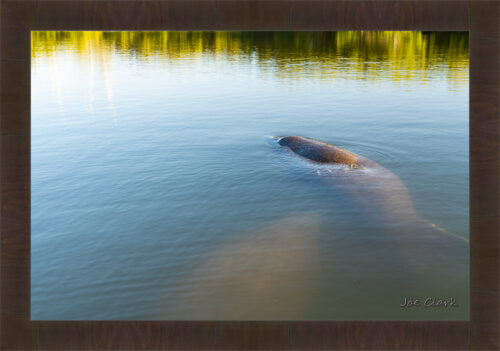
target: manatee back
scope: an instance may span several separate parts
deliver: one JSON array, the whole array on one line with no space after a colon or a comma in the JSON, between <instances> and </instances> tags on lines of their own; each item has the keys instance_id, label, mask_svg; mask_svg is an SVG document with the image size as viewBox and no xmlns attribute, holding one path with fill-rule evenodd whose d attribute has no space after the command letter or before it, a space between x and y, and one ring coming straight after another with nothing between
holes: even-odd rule
<instances>
[{"instance_id":1,"label":"manatee back","mask_svg":"<svg viewBox=\"0 0 500 351\"><path fill-rule=\"evenodd\" d=\"M330 144L325 143L311 139L297 136L288 136L280 139L278 142L281 146L285 146L295 153L314 162L323 163L331 163L351 165L358 165L358 158L355 154Z\"/></svg>"}]
</instances>

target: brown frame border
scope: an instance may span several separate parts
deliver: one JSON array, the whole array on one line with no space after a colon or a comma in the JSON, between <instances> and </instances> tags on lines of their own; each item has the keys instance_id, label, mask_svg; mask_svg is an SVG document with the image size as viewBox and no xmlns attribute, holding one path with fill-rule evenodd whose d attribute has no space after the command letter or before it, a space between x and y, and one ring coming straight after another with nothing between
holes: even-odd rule
<instances>
[{"instance_id":1,"label":"brown frame border","mask_svg":"<svg viewBox=\"0 0 500 351\"><path fill-rule=\"evenodd\" d=\"M493 350L499 348L499 140L500 129L499 116L499 24L500 2L495 0L366 0L41 0L1 0L1 24L1 153L0 183L1 187L1 350L90 349L371 349L482 349ZM112 321L30 321L30 30L236 30L388 30L469 31L470 45L470 198L471 306L470 321L458 322L240 322Z\"/></svg>"}]
</instances>

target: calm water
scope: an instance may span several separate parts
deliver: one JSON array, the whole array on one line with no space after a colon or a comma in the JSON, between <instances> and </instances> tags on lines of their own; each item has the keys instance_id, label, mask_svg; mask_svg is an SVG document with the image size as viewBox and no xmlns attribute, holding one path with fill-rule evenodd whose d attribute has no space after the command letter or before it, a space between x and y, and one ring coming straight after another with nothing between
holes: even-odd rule
<instances>
[{"instance_id":1,"label":"calm water","mask_svg":"<svg viewBox=\"0 0 500 351\"><path fill-rule=\"evenodd\" d=\"M422 240L407 236L404 222L397 230L377 220L385 214L375 205L363 204L348 192L337 191L316 176L322 169L281 149L271 136L300 135L331 143L374 160L398 176L407 187L418 216L447 231L468 239L468 38L466 33L370 32L307 33L35 32L32 36L32 201L31 205L32 269L32 319L200 319L405 320L468 319L468 258L453 249L437 253ZM420 298L456 298L458 308L400 308L405 297ZM459 240L441 231L435 231L443 242ZM425 259L415 254L416 246L430 253ZM440 258L450 259L452 268L442 268Z\"/></svg>"}]
</instances>

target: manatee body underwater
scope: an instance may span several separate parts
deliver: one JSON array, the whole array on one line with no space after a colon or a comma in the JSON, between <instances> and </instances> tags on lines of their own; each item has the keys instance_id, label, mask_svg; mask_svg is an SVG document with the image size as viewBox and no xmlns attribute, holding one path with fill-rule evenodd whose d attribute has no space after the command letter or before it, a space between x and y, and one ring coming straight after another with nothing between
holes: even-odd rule
<instances>
[{"instance_id":1,"label":"manatee body underwater","mask_svg":"<svg viewBox=\"0 0 500 351\"><path fill-rule=\"evenodd\" d=\"M235 233L234 237L223 242L194 268L191 274L185 278L192 283L192 289L187 293L183 292L171 299L176 302L176 317L182 319L214 320L291 320L304 318L309 312L314 301L314 284L319 279L318 274L320 270L317 253L317 233L319 229L319 217L313 212L292 214L241 233Z\"/></svg>"},{"instance_id":2,"label":"manatee body underwater","mask_svg":"<svg viewBox=\"0 0 500 351\"><path fill-rule=\"evenodd\" d=\"M206 320L340 320L393 319L402 318L400 304L404 297L445 297L450 293L464 307L468 302L468 244L464 238L441 229L422 218L415 212L410 195L405 185L395 174L373 161L335 146L304 137L292 136L274 139L272 143L286 167L298 167L302 179L313 179L314 188L324 188L324 195L319 199L310 194L326 212L318 212L318 207L307 212L291 213L286 216L233 235L193 265L191 274L184 278L193 285L189 293L181 291L169 300L176 301L176 318ZM347 201L338 194L351 200L349 206L357 207L358 213L345 221L347 225L338 226L337 216L326 220L324 214L334 212ZM349 221L368 222L365 232L349 230ZM426 320L436 318L431 314L420 314L417 319ZM424 312L429 310L421 309L410 313Z\"/></svg>"},{"instance_id":3,"label":"manatee body underwater","mask_svg":"<svg viewBox=\"0 0 500 351\"><path fill-rule=\"evenodd\" d=\"M355 199L359 206L361 211L366 208L369 213L375 213L378 227L390 238L388 242L399 250L406 264L414 273L426 275L437 284L444 279L450 278L454 281L468 280L468 269L469 249L468 240L456 234L447 231L422 218L416 213L408 190L402 181L393 173L376 162L333 145L308 138L299 136L286 136L277 139L279 145L315 165L321 166L317 172L318 176L324 179L331 186L343 189L345 194Z\"/></svg>"}]
</instances>

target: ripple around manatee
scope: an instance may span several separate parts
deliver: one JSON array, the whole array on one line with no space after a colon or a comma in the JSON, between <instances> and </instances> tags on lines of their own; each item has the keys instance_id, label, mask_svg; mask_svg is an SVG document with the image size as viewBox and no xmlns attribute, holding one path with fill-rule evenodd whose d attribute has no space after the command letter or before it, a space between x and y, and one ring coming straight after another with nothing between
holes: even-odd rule
<instances>
[{"instance_id":1,"label":"ripple around manatee","mask_svg":"<svg viewBox=\"0 0 500 351\"><path fill-rule=\"evenodd\" d=\"M376 144L368 143L354 143L346 141L340 139L337 142L339 147L343 148L352 152L356 154L373 160L377 162L384 163L388 163L393 162L400 159L400 153L397 149ZM338 145L334 143L333 145Z\"/></svg>"}]
</instances>

